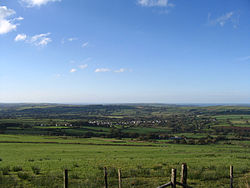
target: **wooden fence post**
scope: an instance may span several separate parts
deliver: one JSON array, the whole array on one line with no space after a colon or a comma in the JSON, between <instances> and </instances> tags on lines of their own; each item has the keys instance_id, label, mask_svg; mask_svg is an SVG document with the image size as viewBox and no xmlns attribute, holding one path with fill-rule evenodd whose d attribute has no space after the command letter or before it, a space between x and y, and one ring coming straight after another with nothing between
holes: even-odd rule
<instances>
[{"instance_id":1,"label":"wooden fence post","mask_svg":"<svg viewBox=\"0 0 250 188\"><path fill-rule=\"evenodd\" d=\"M181 169L181 182L184 186L185 184L185 188L187 184L187 167L186 163L183 163Z\"/></svg>"},{"instance_id":2,"label":"wooden fence post","mask_svg":"<svg viewBox=\"0 0 250 188\"><path fill-rule=\"evenodd\" d=\"M69 170L65 169L64 174L64 188L68 188L68 171Z\"/></svg>"},{"instance_id":3,"label":"wooden fence post","mask_svg":"<svg viewBox=\"0 0 250 188\"><path fill-rule=\"evenodd\" d=\"M122 177L121 171L122 170L118 169L118 176L119 184L119 188L122 188L122 178L121 175Z\"/></svg>"},{"instance_id":4,"label":"wooden fence post","mask_svg":"<svg viewBox=\"0 0 250 188\"><path fill-rule=\"evenodd\" d=\"M233 188L233 166L231 164L230 169L230 188Z\"/></svg>"},{"instance_id":5,"label":"wooden fence post","mask_svg":"<svg viewBox=\"0 0 250 188\"><path fill-rule=\"evenodd\" d=\"M172 188L176 188L176 169L172 169L171 179L172 187Z\"/></svg>"},{"instance_id":6,"label":"wooden fence post","mask_svg":"<svg viewBox=\"0 0 250 188\"><path fill-rule=\"evenodd\" d=\"M108 184L107 175L107 168L105 166L104 171L104 176L105 184L105 188L108 188Z\"/></svg>"}]
</instances>

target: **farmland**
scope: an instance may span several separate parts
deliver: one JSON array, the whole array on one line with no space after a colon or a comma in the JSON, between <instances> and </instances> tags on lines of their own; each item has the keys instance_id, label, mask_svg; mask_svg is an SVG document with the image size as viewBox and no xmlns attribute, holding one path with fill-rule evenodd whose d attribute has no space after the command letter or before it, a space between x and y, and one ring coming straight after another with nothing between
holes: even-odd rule
<instances>
[{"instance_id":1,"label":"farmland","mask_svg":"<svg viewBox=\"0 0 250 188\"><path fill-rule=\"evenodd\" d=\"M103 168L108 167L109 181L110 187L117 187L117 168L122 169L123 187L156 187L169 181L171 168L176 168L179 175L181 163L187 163L189 168L188 183L194 187L229 187L229 166L234 164L235 172L235 187L248 187L250 183L250 140L249 135L250 107L244 106L200 106L150 105L103 105L83 106L40 104L26 104L12 105L2 104L0 111L0 184L4 187L63 187L63 169L69 169L70 187L103 187Z\"/></svg>"},{"instance_id":2,"label":"farmland","mask_svg":"<svg viewBox=\"0 0 250 188\"><path fill-rule=\"evenodd\" d=\"M180 169L181 162L186 162L189 167L189 183L196 187L203 187L214 184L221 187L228 186L228 171L229 165L234 164L236 172L235 176L238 187L245 187L249 181L250 141L243 144L236 143L229 145L221 143L222 144L200 146L182 145L163 143L151 143L147 142L139 143L124 140L102 139L94 138L85 140L84 139L30 136L16 136L6 135L1 138L1 146L0 150L1 156L1 169L9 169L8 174L1 177L4 184L9 183L16 185L28 187L41 186L43 182L46 186L59 187L62 185L62 173L65 168L70 169L70 183L72 187L76 187L80 185L84 187L101 187L103 181L102 170L105 165L110 171L110 183L111 187L117 187L116 169L122 169L124 178L124 187L151 187L159 185L169 180L170 169L173 167ZM18 167L21 169L18 173L12 170ZM26 178L19 177L22 173L28 176ZM39 173L31 169L35 167L38 169ZM24 179L21 182L17 179Z\"/></svg>"}]
</instances>

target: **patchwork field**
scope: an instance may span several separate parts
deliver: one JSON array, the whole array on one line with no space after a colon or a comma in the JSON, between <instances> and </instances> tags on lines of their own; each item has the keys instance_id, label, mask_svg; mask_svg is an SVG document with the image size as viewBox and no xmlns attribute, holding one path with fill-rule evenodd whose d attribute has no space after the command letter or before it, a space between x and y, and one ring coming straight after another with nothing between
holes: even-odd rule
<instances>
[{"instance_id":1,"label":"patchwork field","mask_svg":"<svg viewBox=\"0 0 250 188\"><path fill-rule=\"evenodd\" d=\"M179 179L181 163L188 163L188 184L195 188L204 187L229 187L229 166L233 164L235 173L234 188L249 188L250 184L250 106L200 106L153 104L147 105L143 104L127 105L68 105L46 104L0 104L0 187L33 188L39 187L54 188L63 188L63 169L69 169L69 184L70 188L80 187L97 188L104 186L103 168L107 166L109 187L114 188L118 187L117 169L122 169L123 188L153 188L163 184L169 182L171 169L176 167Z\"/></svg>"}]
</instances>

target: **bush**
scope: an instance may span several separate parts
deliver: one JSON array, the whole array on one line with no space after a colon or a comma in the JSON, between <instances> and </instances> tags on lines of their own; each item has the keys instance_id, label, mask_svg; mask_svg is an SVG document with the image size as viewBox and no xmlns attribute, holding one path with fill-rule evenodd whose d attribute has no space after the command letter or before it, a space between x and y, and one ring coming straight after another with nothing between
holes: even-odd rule
<instances>
[{"instance_id":1,"label":"bush","mask_svg":"<svg viewBox=\"0 0 250 188\"><path fill-rule=\"evenodd\" d=\"M0 187L4 187L2 188L7 187L5 188L10 187L17 187L17 179L12 176L4 176L0 170Z\"/></svg>"},{"instance_id":2,"label":"bush","mask_svg":"<svg viewBox=\"0 0 250 188\"><path fill-rule=\"evenodd\" d=\"M13 169L14 172L17 172L22 171L22 167L20 166L14 166Z\"/></svg>"},{"instance_id":3,"label":"bush","mask_svg":"<svg viewBox=\"0 0 250 188\"><path fill-rule=\"evenodd\" d=\"M28 159L28 162L34 162L34 159Z\"/></svg>"},{"instance_id":4,"label":"bush","mask_svg":"<svg viewBox=\"0 0 250 188\"><path fill-rule=\"evenodd\" d=\"M5 175L9 175L10 167L8 166L4 167L2 167L1 170L4 176Z\"/></svg>"},{"instance_id":5,"label":"bush","mask_svg":"<svg viewBox=\"0 0 250 188\"><path fill-rule=\"evenodd\" d=\"M27 173L22 172L18 172L18 177L23 180L26 180L30 178L30 175Z\"/></svg>"},{"instance_id":6,"label":"bush","mask_svg":"<svg viewBox=\"0 0 250 188\"><path fill-rule=\"evenodd\" d=\"M42 170L37 166L33 166L31 167L33 172L33 173L37 175L40 174L40 170Z\"/></svg>"}]
</instances>

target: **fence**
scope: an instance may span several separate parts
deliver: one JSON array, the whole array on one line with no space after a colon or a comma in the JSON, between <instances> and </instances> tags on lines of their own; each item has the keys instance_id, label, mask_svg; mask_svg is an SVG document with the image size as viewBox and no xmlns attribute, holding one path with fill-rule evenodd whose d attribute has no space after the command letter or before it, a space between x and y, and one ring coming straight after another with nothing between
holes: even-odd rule
<instances>
[{"instance_id":1,"label":"fence","mask_svg":"<svg viewBox=\"0 0 250 188\"><path fill-rule=\"evenodd\" d=\"M174 188L176 188L176 185L178 185L182 186L186 188L191 188L191 187L187 185L187 166L184 162L184 164L182 164L181 171L181 181L179 182L177 182L177 176L176 178L177 172L177 170L176 169L172 169L171 178L171 182L169 182L165 184L158 187L159 188L164 188L170 186Z\"/></svg>"},{"instance_id":2,"label":"fence","mask_svg":"<svg viewBox=\"0 0 250 188\"><path fill-rule=\"evenodd\" d=\"M156 188L163 188L171 186L172 188L176 188L177 185L181 186L185 188L193 188L187 184L188 177L188 171L187 164L185 163L183 163L181 167L181 175L180 182L177 182L177 171L176 169L172 169L171 174L171 181L165 184L158 187ZM64 188L68 188L69 181L68 178L68 171L66 168L64 171ZM104 188L108 188L108 176L107 169L108 168L104 167ZM120 169L118 169L118 184L119 188L122 188L122 174ZM230 166L230 188L233 188L233 166Z\"/></svg>"}]
</instances>

